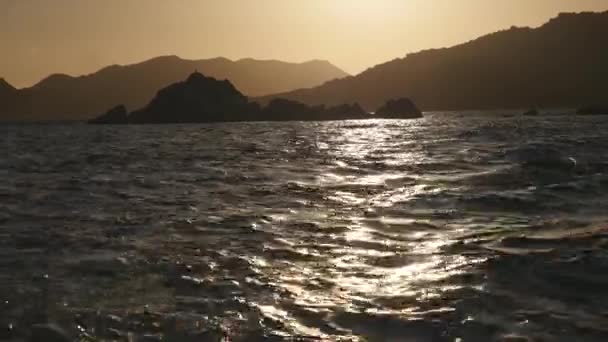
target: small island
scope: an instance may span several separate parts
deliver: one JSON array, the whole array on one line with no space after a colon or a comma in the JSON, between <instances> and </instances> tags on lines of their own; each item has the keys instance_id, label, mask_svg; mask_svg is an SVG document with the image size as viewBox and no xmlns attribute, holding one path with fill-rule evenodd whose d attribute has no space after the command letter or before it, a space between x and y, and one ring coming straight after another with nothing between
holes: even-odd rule
<instances>
[{"instance_id":1,"label":"small island","mask_svg":"<svg viewBox=\"0 0 608 342\"><path fill-rule=\"evenodd\" d=\"M421 118L422 114L412 101L408 99L402 99L390 100L373 115L364 110L359 104L345 104L337 106L311 106L298 102L279 98L271 101L267 106L263 107L257 103L251 102L227 80L220 81L197 72L195 72L184 81L173 84L159 91L150 103L144 108L129 113L124 105L120 105L89 121L90 124L154 124L187 123L231 122L250 121L321 121L344 120L377 119L406 119Z\"/></svg>"},{"instance_id":2,"label":"small island","mask_svg":"<svg viewBox=\"0 0 608 342\"><path fill-rule=\"evenodd\" d=\"M400 98L402 99L390 100L381 107L378 110L375 114L376 118L391 119L413 119L422 117L422 113L411 100L404 98Z\"/></svg>"}]
</instances>

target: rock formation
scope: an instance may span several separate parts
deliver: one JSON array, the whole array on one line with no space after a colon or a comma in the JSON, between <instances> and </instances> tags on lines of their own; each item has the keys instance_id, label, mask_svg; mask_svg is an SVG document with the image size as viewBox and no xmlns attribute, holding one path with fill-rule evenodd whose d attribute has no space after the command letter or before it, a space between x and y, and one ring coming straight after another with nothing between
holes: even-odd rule
<instances>
[{"instance_id":1,"label":"rock formation","mask_svg":"<svg viewBox=\"0 0 608 342\"><path fill-rule=\"evenodd\" d=\"M252 103L227 80L221 81L205 76L200 73L196 72L189 76L186 81L174 84L159 91L154 99L143 109L133 112L129 117L129 123L191 123L229 121L248 121L254 119L259 114L259 105Z\"/></svg>"},{"instance_id":2,"label":"rock formation","mask_svg":"<svg viewBox=\"0 0 608 342\"><path fill-rule=\"evenodd\" d=\"M370 117L369 113L365 112L357 103L352 105L346 104L332 107L318 106L311 106L301 103L284 99L275 99L268 104L262 111L260 119L266 121L318 121L341 120L366 119Z\"/></svg>"},{"instance_id":3,"label":"rock formation","mask_svg":"<svg viewBox=\"0 0 608 342\"><path fill-rule=\"evenodd\" d=\"M406 98L400 98L402 99L390 100L388 101L376 111L375 115L377 118L398 119L404 119L419 118L423 116L421 112L412 101Z\"/></svg>"},{"instance_id":4,"label":"rock formation","mask_svg":"<svg viewBox=\"0 0 608 342\"><path fill-rule=\"evenodd\" d=\"M69 120L86 121L108 108L121 103L130 108L141 108L150 102L158 90L171 84L183 80L194 70L199 70L208 76L220 79L228 79L244 93L250 96L259 96L319 85L328 80L349 76L345 72L325 61L313 61L302 63L288 63L279 61L246 59L235 61L224 58L219 58L204 60L187 60L174 56L163 56L132 65L115 65L106 67L92 74L75 77L62 74L51 75L32 87L16 90L10 94L2 95L2 89L8 87L0 81L0 121L40 121Z\"/></svg>"},{"instance_id":5,"label":"rock formation","mask_svg":"<svg viewBox=\"0 0 608 342\"><path fill-rule=\"evenodd\" d=\"M262 109L256 102L251 102L228 81L221 81L195 72L189 76L187 80L169 86L159 91L154 99L145 107L128 115L125 106L119 106L89 122L93 124L121 124L125 123L138 124L191 123L250 121L313 121L346 120L382 118L395 119L416 118L421 117L421 113L411 101L407 99L391 101L376 115L372 116L357 104L347 104L329 107L323 106L311 106L291 100L281 99L275 99Z\"/></svg>"}]
</instances>

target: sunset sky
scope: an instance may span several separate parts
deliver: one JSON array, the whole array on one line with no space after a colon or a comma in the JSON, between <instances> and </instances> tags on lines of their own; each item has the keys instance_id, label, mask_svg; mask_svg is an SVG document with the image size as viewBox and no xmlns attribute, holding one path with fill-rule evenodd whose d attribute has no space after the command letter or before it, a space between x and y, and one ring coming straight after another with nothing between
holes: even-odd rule
<instances>
[{"instance_id":1,"label":"sunset sky","mask_svg":"<svg viewBox=\"0 0 608 342\"><path fill-rule=\"evenodd\" d=\"M234 59L248 57L299 62L312 59L326 59L350 73L357 73L373 65L423 49L454 45L487 33L513 26L537 26L563 11L608 10L608 0L312 0L48 0L0 0L0 75L17 87L29 86L51 73L59 72L75 75L93 72L106 65L134 63L160 55L178 55L184 58L197 59L222 56Z\"/></svg>"}]
</instances>

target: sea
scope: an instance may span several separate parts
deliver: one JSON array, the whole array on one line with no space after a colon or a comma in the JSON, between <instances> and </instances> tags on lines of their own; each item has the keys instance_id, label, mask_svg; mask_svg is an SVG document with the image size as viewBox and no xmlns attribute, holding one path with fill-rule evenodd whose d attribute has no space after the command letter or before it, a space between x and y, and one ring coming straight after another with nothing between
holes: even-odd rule
<instances>
[{"instance_id":1,"label":"sea","mask_svg":"<svg viewBox=\"0 0 608 342\"><path fill-rule=\"evenodd\" d=\"M34 325L50 324L77 341L567 341L608 341L608 116L542 115L533 117L484 112L478 113L427 113L425 119L324 122L274 122L173 125L93 126L82 124L0 125L0 340L26 341Z\"/></svg>"}]
</instances>

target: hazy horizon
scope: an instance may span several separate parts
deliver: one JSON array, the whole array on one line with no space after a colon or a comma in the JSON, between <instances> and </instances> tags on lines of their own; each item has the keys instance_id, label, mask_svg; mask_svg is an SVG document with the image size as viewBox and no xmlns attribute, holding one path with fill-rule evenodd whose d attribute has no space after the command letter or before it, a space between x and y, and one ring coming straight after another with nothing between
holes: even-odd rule
<instances>
[{"instance_id":1,"label":"hazy horizon","mask_svg":"<svg viewBox=\"0 0 608 342\"><path fill-rule=\"evenodd\" d=\"M356 74L372 66L424 49L452 46L510 26L538 26L561 12L608 11L608 2L601 0L540 0L533 3L522 0L497 3L480 0L464 0L456 3L450 0L412 1L384 0L373 1L319 0L291 2L264 0L254 2L185 0L178 4L155 0L146 1L126 0L92 1L57 0L51 3L39 0L0 0L0 40L4 42L1 53L0 76L18 88L30 86L52 73L78 75L90 73L110 64L131 64L162 55L176 55L186 59L202 59L224 57L234 60L245 58L272 59L290 62L303 62L311 60L326 60L351 74Z\"/></svg>"}]
</instances>

